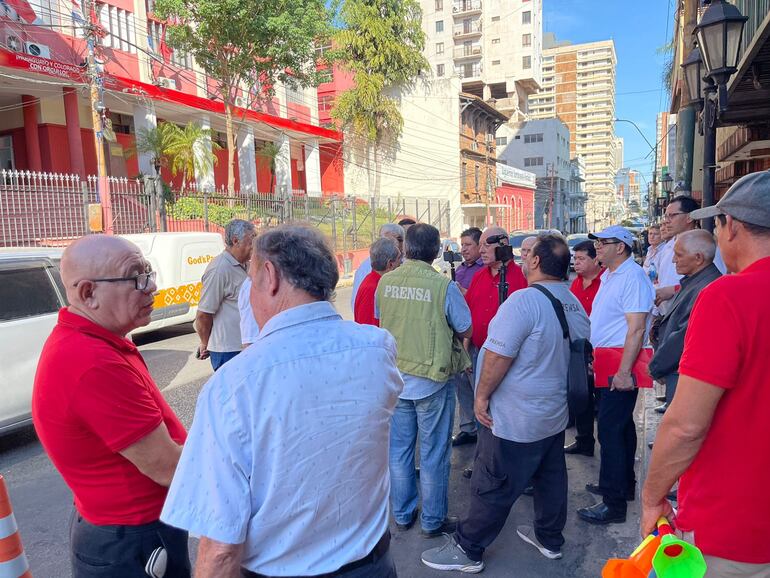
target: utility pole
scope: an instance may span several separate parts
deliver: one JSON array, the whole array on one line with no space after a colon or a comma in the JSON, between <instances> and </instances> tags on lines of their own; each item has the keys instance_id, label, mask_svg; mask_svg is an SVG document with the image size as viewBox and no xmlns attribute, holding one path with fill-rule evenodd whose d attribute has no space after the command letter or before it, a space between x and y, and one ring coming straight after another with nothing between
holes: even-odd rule
<instances>
[{"instance_id":1,"label":"utility pole","mask_svg":"<svg viewBox=\"0 0 770 578\"><path fill-rule=\"evenodd\" d=\"M548 229L553 228L553 216L554 194L554 170L553 163L548 163L547 169L550 177L550 182L549 186L550 190L549 201L549 214Z\"/></svg>"},{"instance_id":2,"label":"utility pole","mask_svg":"<svg viewBox=\"0 0 770 578\"><path fill-rule=\"evenodd\" d=\"M104 127L103 116L105 109L103 98L104 93L103 76L103 63L99 62L96 55L96 48L103 32L96 18L95 0L88 0L86 7L88 15L88 25L84 27L88 52L87 60L92 116L92 121L97 162L97 190L99 201L102 205L103 229L106 234L114 234L111 200L107 175L104 145Z\"/></svg>"}]
</instances>

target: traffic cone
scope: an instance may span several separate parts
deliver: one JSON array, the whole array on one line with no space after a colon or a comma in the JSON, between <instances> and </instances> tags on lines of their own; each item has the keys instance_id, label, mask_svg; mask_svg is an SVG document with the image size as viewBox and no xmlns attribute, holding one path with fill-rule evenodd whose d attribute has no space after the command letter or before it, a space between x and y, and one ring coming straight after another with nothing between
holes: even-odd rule
<instances>
[{"instance_id":1,"label":"traffic cone","mask_svg":"<svg viewBox=\"0 0 770 578\"><path fill-rule=\"evenodd\" d=\"M22 546L21 539L12 509L4 478L0 474L0 578L32 578L27 559Z\"/></svg>"}]
</instances>

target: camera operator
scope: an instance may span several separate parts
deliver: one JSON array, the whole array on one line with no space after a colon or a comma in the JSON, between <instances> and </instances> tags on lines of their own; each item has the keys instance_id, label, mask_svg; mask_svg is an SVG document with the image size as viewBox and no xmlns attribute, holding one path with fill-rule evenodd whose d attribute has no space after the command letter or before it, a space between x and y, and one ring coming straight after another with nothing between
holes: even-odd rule
<instances>
[{"instance_id":1,"label":"camera operator","mask_svg":"<svg viewBox=\"0 0 770 578\"><path fill-rule=\"evenodd\" d=\"M490 227L480 236L480 254L484 267L474 275L465 297L471 312L473 332L468 348L474 369L479 349L486 340L489 324L496 313L501 302L501 282L505 281L507 288L504 293L504 298L519 289L527 287L527 282L520 268L513 262L509 239L505 230L499 227ZM453 446L476 442L475 431L471 434L466 426L453 439ZM496 256L496 249L506 247L508 255L505 263ZM463 399L459 401L461 406L461 422L465 421L463 407L467 400ZM472 404L474 399L470 396L469 420L473 417ZM503 280L500 271L505 271ZM462 388L458 387L458 393Z\"/></svg>"}]
</instances>

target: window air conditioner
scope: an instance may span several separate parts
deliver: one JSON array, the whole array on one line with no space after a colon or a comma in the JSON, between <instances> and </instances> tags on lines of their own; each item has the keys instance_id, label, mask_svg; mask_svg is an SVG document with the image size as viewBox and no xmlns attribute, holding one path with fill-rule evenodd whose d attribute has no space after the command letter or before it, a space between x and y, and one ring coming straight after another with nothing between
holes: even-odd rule
<instances>
[{"instance_id":1,"label":"window air conditioner","mask_svg":"<svg viewBox=\"0 0 770 578\"><path fill-rule=\"evenodd\" d=\"M243 108L247 108L248 103L246 98L240 96L236 96L234 101L234 105L237 107Z\"/></svg>"},{"instance_id":2,"label":"window air conditioner","mask_svg":"<svg viewBox=\"0 0 770 578\"><path fill-rule=\"evenodd\" d=\"M34 42L24 42L25 52L33 56L45 58L49 60L51 56L50 49L48 46Z\"/></svg>"},{"instance_id":3,"label":"window air conditioner","mask_svg":"<svg viewBox=\"0 0 770 578\"><path fill-rule=\"evenodd\" d=\"M155 83L158 86L162 88L171 89L177 90L177 82L175 79L167 77L157 77Z\"/></svg>"},{"instance_id":4,"label":"window air conditioner","mask_svg":"<svg viewBox=\"0 0 770 578\"><path fill-rule=\"evenodd\" d=\"M17 36L13 35L8 35L6 45L8 49L14 52L22 52L22 45L21 41Z\"/></svg>"}]
</instances>

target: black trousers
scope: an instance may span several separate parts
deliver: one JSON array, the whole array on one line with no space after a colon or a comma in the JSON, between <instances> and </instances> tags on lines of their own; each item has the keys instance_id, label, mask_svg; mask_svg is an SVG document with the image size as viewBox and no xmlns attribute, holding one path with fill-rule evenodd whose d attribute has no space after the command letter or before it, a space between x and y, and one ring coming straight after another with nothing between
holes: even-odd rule
<instances>
[{"instance_id":1,"label":"black trousers","mask_svg":"<svg viewBox=\"0 0 770 578\"><path fill-rule=\"evenodd\" d=\"M536 535L541 544L550 550L559 551L564 542L562 531L566 523L567 509L567 472L564 451L564 432L533 443L518 443L498 438L487 428L482 426L479 430L476 455L471 480L471 497L467 515L458 524L455 536L457 542L472 560L481 560L485 549L495 540L504 526L513 504L531 482L534 487L534 527Z\"/></svg>"},{"instance_id":2,"label":"black trousers","mask_svg":"<svg viewBox=\"0 0 770 578\"><path fill-rule=\"evenodd\" d=\"M190 578L191 570L188 552L188 533L165 524L159 521L137 526L97 526L86 521L75 511L70 522L71 560L73 578L147 578L144 567L152 552L159 547L165 547L168 557L168 564L164 578Z\"/></svg>"},{"instance_id":3,"label":"black trousers","mask_svg":"<svg viewBox=\"0 0 770 578\"><path fill-rule=\"evenodd\" d=\"M634 469L637 437L633 414L638 394L638 388L631 391L611 391L607 388L601 388L596 390L599 398L598 435L601 448L601 458L599 484L604 496L604 503L613 510L625 513L627 507L626 494L634 492L636 483Z\"/></svg>"},{"instance_id":4,"label":"black trousers","mask_svg":"<svg viewBox=\"0 0 770 578\"><path fill-rule=\"evenodd\" d=\"M575 416L576 438L577 445L582 449L593 451L595 443L594 433L595 409L595 391L593 374L591 374L588 381L589 393L587 408L581 413Z\"/></svg>"}]
</instances>

